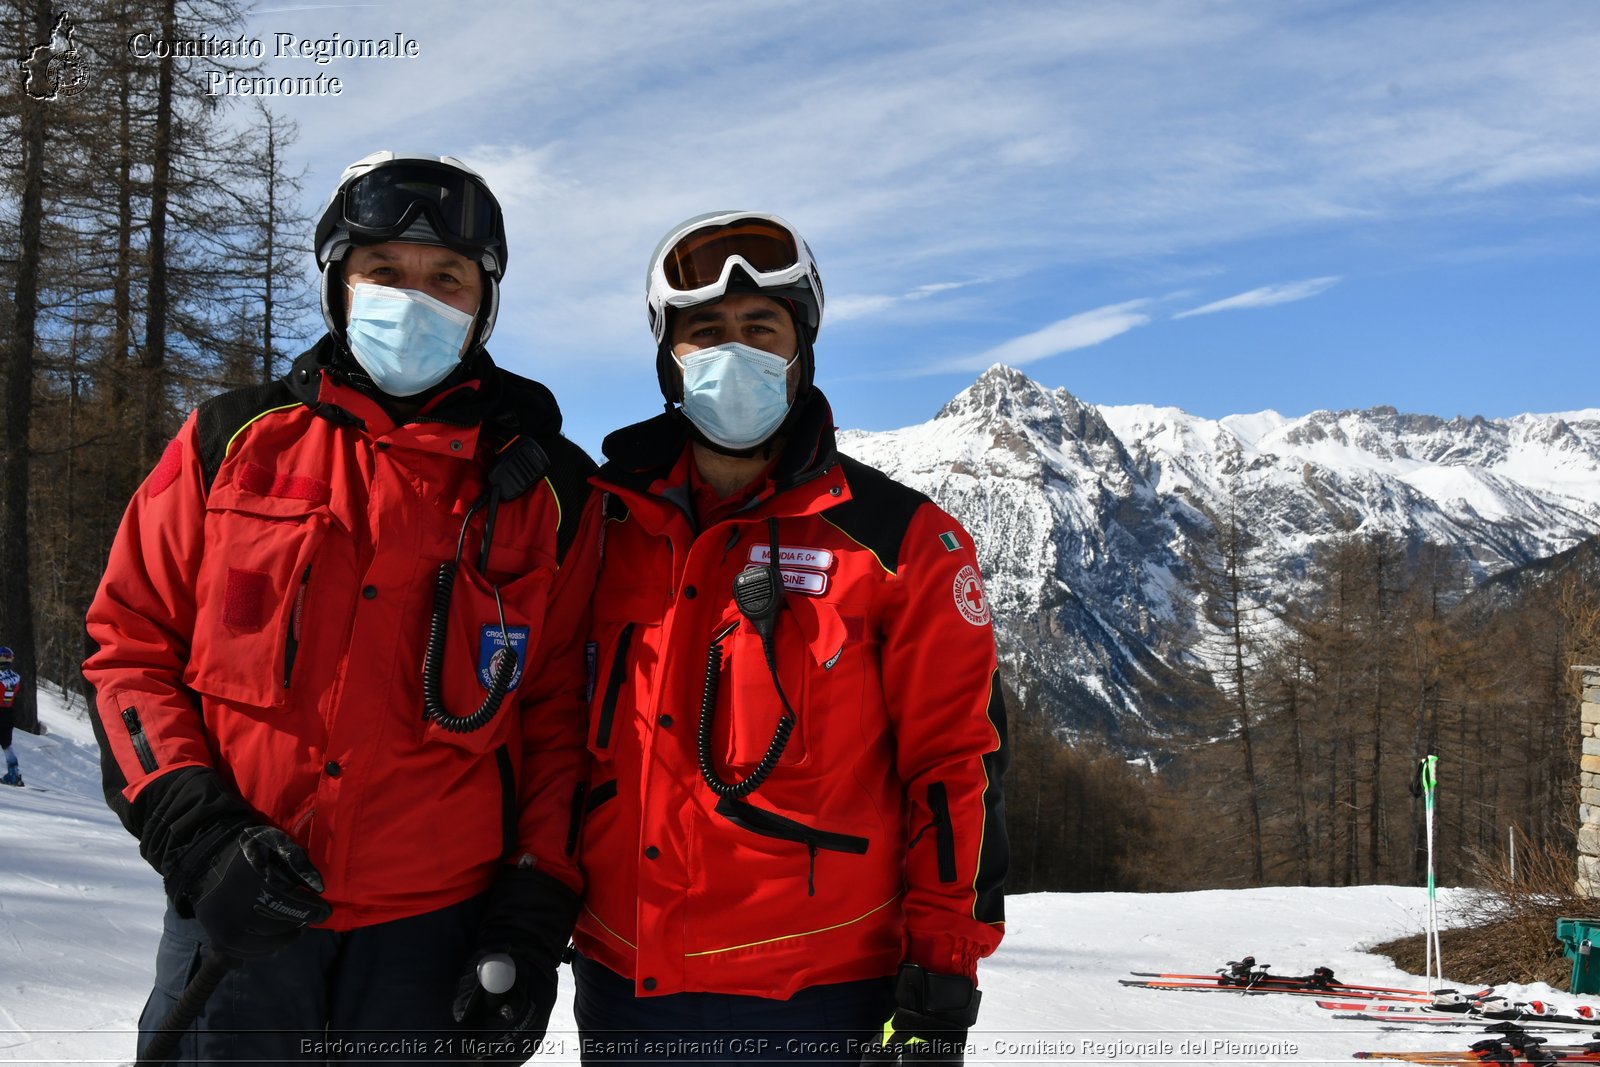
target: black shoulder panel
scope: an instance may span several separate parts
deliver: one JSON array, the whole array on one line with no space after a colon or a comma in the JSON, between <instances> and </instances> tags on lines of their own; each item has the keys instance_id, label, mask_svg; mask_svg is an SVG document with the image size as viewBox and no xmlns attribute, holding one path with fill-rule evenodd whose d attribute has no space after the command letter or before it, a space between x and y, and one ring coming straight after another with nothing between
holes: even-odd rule
<instances>
[{"instance_id":1,"label":"black shoulder panel","mask_svg":"<svg viewBox=\"0 0 1600 1067\"><path fill-rule=\"evenodd\" d=\"M560 518L557 536L557 564L562 563L568 550L575 539L588 495L594 490L587 480L598 468L584 450L564 436L557 434L539 440L552 462L547 475L560 507Z\"/></svg>"},{"instance_id":2,"label":"black shoulder panel","mask_svg":"<svg viewBox=\"0 0 1600 1067\"><path fill-rule=\"evenodd\" d=\"M285 382L279 381L229 391L202 403L197 410L197 438L205 484L208 490L225 459L228 445L238 431L256 417L266 411L300 402L290 391Z\"/></svg>"},{"instance_id":3,"label":"black shoulder panel","mask_svg":"<svg viewBox=\"0 0 1600 1067\"><path fill-rule=\"evenodd\" d=\"M533 438L544 450L551 463L546 474L559 503L560 519L557 535L557 565L561 563L575 538L589 493L593 491L587 480L599 469L580 447L560 433L562 417L554 396L544 384L496 367L496 386L485 421L486 427L501 440L507 441L520 434Z\"/></svg>"},{"instance_id":4,"label":"black shoulder panel","mask_svg":"<svg viewBox=\"0 0 1600 1067\"><path fill-rule=\"evenodd\" d=\"M825 511L822 516L855 541L872 551L885 569L892 573L897 571L899 551L912 518L918 509L930 500L925 495L892 479L876 469L840 454L838 458L851 491L851 499Z\"/></svg>"}]
</instances>

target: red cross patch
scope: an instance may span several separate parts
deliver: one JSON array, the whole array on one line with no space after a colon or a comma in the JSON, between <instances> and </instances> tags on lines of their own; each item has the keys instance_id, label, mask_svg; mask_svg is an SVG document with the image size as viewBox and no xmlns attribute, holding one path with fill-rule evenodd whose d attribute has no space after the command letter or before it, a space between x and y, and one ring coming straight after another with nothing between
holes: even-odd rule
<instances>
[{"instance_id":1,"label":"red cross patch","mask_svg":"<svg viewBox=\"0 0 1600 1067\"><path fill-rule=\"evenodd\" d=\"M966 621L975 626L985 626L990 624L991 616L987 599L981 580L975 568L969 565L964 567L957 573L953 586L954 599L959 612Z\"/></svg>"}]
</instances>

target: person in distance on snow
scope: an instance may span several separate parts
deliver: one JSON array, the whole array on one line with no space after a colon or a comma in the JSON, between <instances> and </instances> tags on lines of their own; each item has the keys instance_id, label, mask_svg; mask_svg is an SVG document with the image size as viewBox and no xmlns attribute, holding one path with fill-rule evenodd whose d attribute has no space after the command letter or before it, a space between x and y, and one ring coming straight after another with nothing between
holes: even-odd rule
<instances>
[{"instance_id":1,"label":"person in distance on snow","mask_svg":"<svg viewBox=\"0 0 1600 1067\"><path fill-rule=\"evenodd\" d=\"M0 751L3 751L6 766L4 775L0 777L0 784L23 786L18 760L12 748L14 728L15 706L21 694L22 679L14 666L15 655L10 647L0 645Z\"/></svg>"},{"instance_id":2,"label":"person in distance on snow","mask_svg":"<svg viewBox=\"0 0 1600 1067\"><path fill-rule=\"evenodd\" d=\"M647 301L666 413L610 434L596 485L602 490L604 560L594 602L589 746L593 757L581 851L587 894L575 935L576 1013L587 1063L682 1058L844 1063L893 1061L900 1055L953 1064L977 1012L976 964L1001 941L1006 855L1000 784L1007 756L992 627L971 539L961 525L920 494L835 451L831 409L813 380L813 345L824 307L821 280L804 239L775 215L727 212L693 218L670 230L649 263Z\"/></svg>"},{"instance_id":3,"label":"person in distance on snow","mask_svg":"<svg viewBox=\"0 0 1600 1067\"><path fill-rule=\"evenodd\" d=\"M307 1062L379 1040L392 1059L440 1057L466 1032L522 1063L543 1033L556 990L556 969L578 908L575 804L585 765L582 637L599 554L586 455L560 435L561 415L548 389L497 367L484 347L495 321L507 250L501 210L483 178L456 159L375 152L346 169L315 230L327 334L277 382L223 394L194 411L130 503L86 623L97 646L84 668L95 689L106 796L163 880L170 900L152 994L141 1020L141 1053L208 949L237 960L180 1048L183 1062ZM510 956L515 982L497 997L479 985L476 964L493 953Z\"/></svg>"}]
</instances>

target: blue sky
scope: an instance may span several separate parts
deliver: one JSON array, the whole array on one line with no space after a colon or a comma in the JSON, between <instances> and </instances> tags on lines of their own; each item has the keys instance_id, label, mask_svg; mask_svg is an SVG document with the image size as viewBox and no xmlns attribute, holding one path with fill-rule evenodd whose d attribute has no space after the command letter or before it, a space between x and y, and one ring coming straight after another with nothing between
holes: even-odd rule
<instances>
[{"instance_id":1,"label":"blue sky","mask_svg":"<svg viewBox=\"0 0 1600 1067\"><path fill-rule=\"evenodd\" d=\"M272 51L273 35L415 38L417 59L268 60L271 75L337 74L342 95L277 100L302 131L294 152L314 215L344 164L376 148L456 153L486 173L507 211L511 245L495 358L554 387L574 438L594 453L607 430L660 410L641 290L646 258L662 232L684 217L726 207L773 211L793 221L814 247L828 292L817 370L841 426L883 430L926 420L988 365L1003 361L1093 403L1173 405L1207 417L1272 408L1285 414L1382 404L1429 414L1502 416L1600 406L1593 378L1600 349L1600 6L1589 0L1389 2L1174 0L1007 3L702 0L539 3L311 5L262 4L247 28Z\"/></svg>"}]
</instances>

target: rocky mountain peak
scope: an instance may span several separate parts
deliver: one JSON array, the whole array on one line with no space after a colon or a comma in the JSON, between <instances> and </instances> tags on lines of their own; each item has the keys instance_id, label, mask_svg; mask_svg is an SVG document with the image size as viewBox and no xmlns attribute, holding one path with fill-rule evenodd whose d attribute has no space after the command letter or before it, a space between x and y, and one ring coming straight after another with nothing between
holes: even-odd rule
<instances>
[{"instance_id":1,"label":"rocky mountain peak","mask_svg":"<svg viewBox=\"0 0 1600 1067\"><path fill-rule=\"evenodd\" d=\"M996 365L950 401L930 423L882 433L843 432L843 450L928 494L967 526L977 543L995 612L1002 655L1024 695L1044 702L1067 730L1102 735L1136 749L1140 739L1180 727L1176 673L1202 661L1203 624L1187 581L1189 553L1209 535L1208 514L1245 514L1258 541L1261 571L1283 576L1271 594L1280 601L1294 598L1320 546L1348 529L1382 529L1411 545L1429 542L1450 547L1480 581L1505 569L1559 552L1600 531L1600 411L1494 419L1405 414L1390 405L1288 418L1271 411L1207 421L1174 408L1096 406L1062 388L1047 389L1015 368Z\"/></svg>"}]
</instances>

